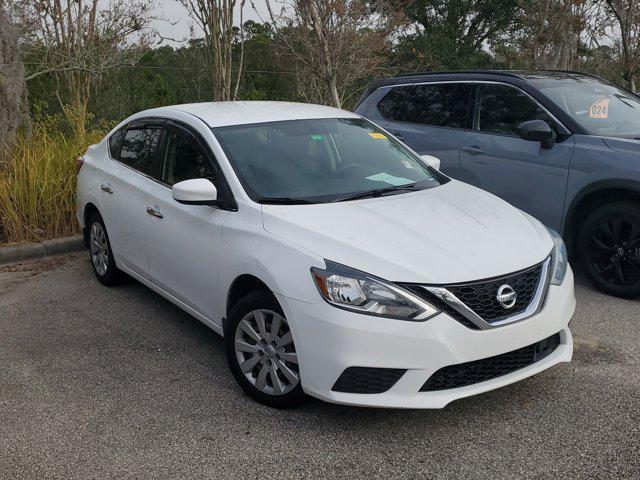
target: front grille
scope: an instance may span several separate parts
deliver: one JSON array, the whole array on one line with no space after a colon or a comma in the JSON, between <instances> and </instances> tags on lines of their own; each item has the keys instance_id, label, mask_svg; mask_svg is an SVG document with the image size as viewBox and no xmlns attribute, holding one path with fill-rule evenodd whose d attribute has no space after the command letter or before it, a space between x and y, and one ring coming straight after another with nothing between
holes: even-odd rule
<instances>
[{"instance_id":1,"label":"front grille","mask_svg":"<svg viewBox=\"0 0 640 480\"><path fill-rule=\"evenodd\" d=\"M390 389L402 376L407 371L403 369L379 368L363 367L350 367L345 369L332 388L333 391L347 393L373 394L382 393Z\"/></svg>"},{"instance_id":2,"label":"front grille","mask_svg":"<svg viewBox=\"0 0 640 480\"><path fill-rule=\"evenodd\" d=\"M444 367L435 372L420 389L421 392L443 390L467 386L496 378L526 367L539 361L552 353L560 344L560 335L557 333L541 341L514 351L483 359L465 363Z\"/></svg>"},{"instance_id":3,"label":"front grille","mask_svg":"<svg viewBox=\"0 0 640 480\"><path fill-rule=\"evenodd\" d=\"M483 282L448 286L447 289L485 321L491 323L507 316L512 316L520 313L527 309L534 297L539 284L542 264L508 276L496 278ZM498 289L505 284L510 285L517 293L516 303L512 308L507 310L499 304L496 297Z\"/></svg>"},{"instance_id":4,"label":"front grille","mask_svg":"<svg viewBox=\"0 0 640 480\"><path fill-rule=\"evenodd\" d=\"M428 286L417 284L408 284L402 285L417 294L468 328L477 330L484 327L476 321L478 317L488 324L496 323L525 312L536 298L538 288L546 288L546 282L541 280L542 273L547 271L549 259L542 263L521 271L506 275L476 282L446 285ZM498 291L502 285L509 285L517 294L515 305L508 309L502 306L497 299ZM470 314L464 308L461 312L453 299L441 296L437 291L443 291L453 296L474 314ZM540 303L545 299L543 294L538 302Z\"/></svg>"}]
</instances>

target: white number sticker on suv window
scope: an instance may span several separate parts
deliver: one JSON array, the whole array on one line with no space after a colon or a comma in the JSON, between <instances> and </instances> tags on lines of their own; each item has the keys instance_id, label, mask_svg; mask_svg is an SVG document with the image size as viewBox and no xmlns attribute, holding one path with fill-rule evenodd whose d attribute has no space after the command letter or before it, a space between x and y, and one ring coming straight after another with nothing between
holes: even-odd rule
<instances>
[{"instance_id":1,"label":"white number sticker on suv window","mask_svg":"<svg viewBox=\"0 0 640 480\"><path fill-rule=\"evenodd\" d=\"M595 102L591 105L589 115L590 113L590 118L603 119L609 118L608 117L609 99L601 99Z\"/></svg>"}]
</instances>

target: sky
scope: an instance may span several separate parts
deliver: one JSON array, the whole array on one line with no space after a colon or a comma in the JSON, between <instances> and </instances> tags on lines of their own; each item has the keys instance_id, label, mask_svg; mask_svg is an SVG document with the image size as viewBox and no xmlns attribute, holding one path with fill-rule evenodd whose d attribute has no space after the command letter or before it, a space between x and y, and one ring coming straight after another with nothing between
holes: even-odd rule
<instances>
[{"instance_id":1,"label":"sky","mask_svg":"<svg viewBox=\"0 0 640 480\"><path fill-rule=\"evenodd\" d=\"M189 16L185 8L176 0L155 0L156 8L155 16L167 19L166 21L156 21L152 26L158 31L162 37L168 38L161 43L174 46L184 40L189 38L191 26L194 26L194 22ZM265 21L269 18L265 0L247 0L244 9L244 20ZM235 19L239 23L239 8L240 0L238 0L236 7ZM277 0L271 4L277 9ZM196 36L200 35L200 31L196 30Z\"/></svg>"}]
</instances>

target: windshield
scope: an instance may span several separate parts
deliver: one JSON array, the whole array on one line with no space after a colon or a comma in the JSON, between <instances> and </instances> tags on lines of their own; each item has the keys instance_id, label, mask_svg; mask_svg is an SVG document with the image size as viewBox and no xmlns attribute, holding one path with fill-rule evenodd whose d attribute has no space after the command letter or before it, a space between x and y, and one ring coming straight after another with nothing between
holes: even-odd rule
<instances>
[{"instance_id":1,"label":"windshield","mask_svg":"<svg viewBox=\"0 0 640 480\"><path fill-rule=\"evenodd\" d=\"M352 195L364 192L387 194L401 193L409 189L421 189L437 186L446 178L431 170L400 143L390 138L372 124L364 119L312 119L274 122L214 128L214 132L245 189L253 200L264 203L303 203L349 200Z\"/></svg>"},{"instance_id":2,"label":"windshield","mask_svg":"<svg viewBox=\"0 0 640 480\"><path fill-rule=\"evenodd\" d=\"M640 99L636 95L594 78L584 77L573 77L571 78L542 78L532 82L546 95L567 113L590 134L595 135L631 138L640 137Z\"/></svg>"}]
</instances>

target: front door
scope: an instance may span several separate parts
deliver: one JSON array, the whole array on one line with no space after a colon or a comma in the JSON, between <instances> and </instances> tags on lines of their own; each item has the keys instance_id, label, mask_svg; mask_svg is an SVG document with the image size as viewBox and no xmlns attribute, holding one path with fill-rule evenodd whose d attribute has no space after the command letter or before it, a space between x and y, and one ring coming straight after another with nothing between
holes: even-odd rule
<instances>
[{"instance_id":1,"label":"front door","mask_svg":"<svg viewBox=\"0 0 640 480\"><path fill-rule=\"evenodd\" d=\"M574 139L534 100L525 93L512 86L501 84L479 84L477 88L474 111L473 130L465 133L462 146L459 179L493 193L537 218L551 228L559 230L561 226L570 162L574 147ZM519 138L517 128L520 123L535 119L544 119L559 133L559 141L550 149L543 149L539 143Z\"/></svg>"},{"instance_id":2,"label":"front door","mask_svg":"<svg viewBox=\"0 0 640 480\"><path fill-rule=\"evenodd\" d=\"M218 274L223 225L230 212L210 206L181 204L172 199L171 186L180 181L197 178L209 178L221 192L220 183L221 176L208 149L204 144L188 131L176 125L167 125L163 150L160 182L155 184L149 192L147 208L152 212L146 218L150 279L159 287L209 319L218 322L212 315L221 307L215 303L218 299Z\"/></svg>"}]
</instances>

